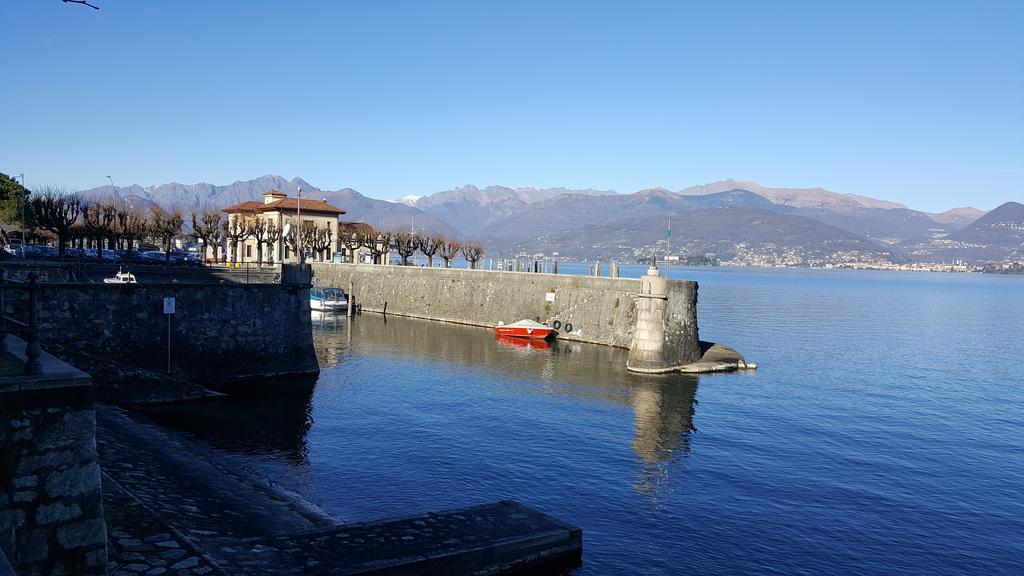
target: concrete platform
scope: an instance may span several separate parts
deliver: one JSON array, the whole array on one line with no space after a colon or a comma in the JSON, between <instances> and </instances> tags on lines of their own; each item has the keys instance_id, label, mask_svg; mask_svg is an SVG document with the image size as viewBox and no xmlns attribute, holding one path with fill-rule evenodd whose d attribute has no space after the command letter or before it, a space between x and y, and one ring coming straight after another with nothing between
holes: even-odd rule
<instances>
[{"instance_id":1,"label":"concrete platform","mask_svg":"<svg viewBox=\"0 0 1024 576\"><path fill-rule=\"evenodd\" d=\"M167 574L340 574L467 574L558 573L581 562L582 530L516 502L506 501L435 513L366 523L342 524L311 503L277 485L232 464L216 452L130 412L100 404L97 409L99 455L107 484L112 490L106 501L116 575L131 565L167 569Z\"/></svg>"},{"instance_id":2,"label":"concrete platform","mask_svg":"<svg viewBox=\"0 0 1024 576\"><path fill-rule=\"evenodd\" d=\"M496 503L385 521L345 525L331 529L285 537L252 539L241 542L237 554L226 563L234 574L263 574L267 562L273 563L276 574L387 575L511 574L516 573L556 573L580 564L582 545L582 531L514 501L501 501Z\"/></svg>"}]
</instances>

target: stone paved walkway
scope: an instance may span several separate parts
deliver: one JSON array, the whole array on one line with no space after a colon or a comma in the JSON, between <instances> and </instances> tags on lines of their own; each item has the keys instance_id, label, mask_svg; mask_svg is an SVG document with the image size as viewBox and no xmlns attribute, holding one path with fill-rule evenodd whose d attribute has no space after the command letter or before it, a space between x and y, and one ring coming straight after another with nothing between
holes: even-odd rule
<instances>
[{"instance_id":1,"label":"stone paved walkway","mask_svg":"<svg viewBox=\"0 0 1024 576\"><path fill-rule=\"evenodd\" d=\"M201 574L499 574L545 566L545 573L562 573L566 566L578 565L582 539L580 530L512 501L412 517L348 525L340 524L317 507L245 471L231 468L217 453L141 417L116 408L97 405L97 446L104 475L105 506L108 523L112 574Z\"/></svg>"},{"instance_id":2,"label":"stone paved walkway","mask_svg":"<svg viewBox=\"0 0 1024 576\"><path fill-rule=\"evenodd\" d=\"M111 576L140 575L165 576L222 575L226 574L189 541L175 533L169 526L153 514L109 476L104 475L103 480L105 513L108 527L108 570Z\"/></svg>"}]
</instances>

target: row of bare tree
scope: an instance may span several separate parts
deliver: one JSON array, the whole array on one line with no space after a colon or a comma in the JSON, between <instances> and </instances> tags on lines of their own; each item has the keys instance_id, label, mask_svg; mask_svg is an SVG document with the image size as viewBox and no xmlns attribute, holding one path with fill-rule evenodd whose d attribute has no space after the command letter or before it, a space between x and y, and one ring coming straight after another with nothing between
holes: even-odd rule
<instances>
[{"instance_id":1,"label":"row of bare tree","mask_svg":"<svg viewBox=\"0 0 1024 576\"><path fill-rule=\"evenodd\" d=\"M185 217L182 209L165 209L157 206L144 210L107 199L89 201L58 188L44 188L32 193L29 200L30 228L50 232L56 239L59 255L64 256L68 245L95 246L100 256L105 248L131 251L148 240L162 247L167 262L175 239L183 236ZM275 224L263 218L225 218L221 210L209 206L190 210L191 236L202 242L204 249L203 259L218 262L222 245L227 244L227 261L239 262L239 249L250 237L256 242L256 261L262 266L265 247L269 262L282 261L284 255L272 253L280 241L294 253L312 253L317 260L327 260L335 247L334 233L330 227L308 226L300 227L293 223L287 235ZM427 258L428 266L432 266L435 256L441 258L447 268L461 254L475 269L484 254L484 248L478 243L466 243L437 234L426 235L400 231L396 232L365 232L341 233L337 239L337 248L344 246L351 253L365 247L379 264L391 249L400 256L402 265L410 265L410 260L418 251Z\"/></svg>"},{"instance_id":2,"label":"row of bare tree","mask_svg":"<svg viewBox=\"0 0 1024 576\"><path fill-rule=\"evenodd\" d=\"M446 268L451 267L451 262L461 253L473 269L477 268L478 262L483 258L484 250L480 244L471 242L464 243L457 239L447 238L439 234L429 235L422 235L410 232L397 232L388 234L384 245L389 245L398 253L402 260L402 265L409 265L411 257L419 250L428 260L428 266L433 266L433 260L436 255L442 258Z\"/></svg>"},{"instance_id":3,"label":"row of bare tree","mask_svg":"<svg viewBox=\"0 0 1024 576\"><path fill-rule=\"evenodd\" d=\"M59 255L65 256L67 247L75 243L83 248L87 243L95 245L100 256L103 249L125 249L130 253L138 244L148 240L162 246L168 260L173 240L181 235L184 219L180 210L168 210L158 207L146 211L128 206L123 206L111 200L85 201L77 195L58 188L47 187L32 193L28 201L28 224L31 228L48 232L55 236Z\"/></svg>"}]
</instances>

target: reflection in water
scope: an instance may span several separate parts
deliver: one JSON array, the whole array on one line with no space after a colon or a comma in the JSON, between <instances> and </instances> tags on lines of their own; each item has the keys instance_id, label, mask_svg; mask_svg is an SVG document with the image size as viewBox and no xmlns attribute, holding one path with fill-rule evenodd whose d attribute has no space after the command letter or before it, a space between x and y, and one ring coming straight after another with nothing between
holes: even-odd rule
<instances>
[{"instance_id":1,"label":"reflection in water","mask_svg":"<svg viewBox=\"0 0 1024 576\"><path fill-rule=\"evenodd\" d=\"M656 382L636 390L632 401L634 409L635 435L632 445L633 449L644 462L644 466L636 485L637 490L648 495L655 495L662 484L667 480L669 469L679 456L687 457L690 452L691 434L697 430L693 425L696 385L696 378L692 377L691 382Z\"/></svg>"},{"instance_id":2,"label":"reflection in water","mask_svg":"<svg viewBox=\"0 0 1024 576\"><path fill-rule=\"evenodd\" d=\"M311 412L312 391L298 394L278 395L259 397L228 397L206 402L192 403L158 407L147 411L147 416L159 423L200 437L219 448L253 454L273 454L296 466L307 465L308 449L307 438L312 422Z\"/></svg>"},{"instance_id":3,"label":"reflection in water","mask_svg":"<svg viewBox=\"0 0 1024 576\"><path fill-rule=\"evenodd\" d=\"M555 340L551 342L495 337L489 329L405 318L363 315L350 322L344 317L322 318L314 322L314 340L322 369L352 361L361 356L378 355L422 358L426 361L452 362L501 376L516 378L511 384L528 393L542 393L631 404L634 412L634 438L631 445L642 466L634 485L639 492L654 497L679 456L688 457L692 438L697 377L689 375L641 376L624 370L628 351L610 347Z\"/></svg>"}]
</instances>

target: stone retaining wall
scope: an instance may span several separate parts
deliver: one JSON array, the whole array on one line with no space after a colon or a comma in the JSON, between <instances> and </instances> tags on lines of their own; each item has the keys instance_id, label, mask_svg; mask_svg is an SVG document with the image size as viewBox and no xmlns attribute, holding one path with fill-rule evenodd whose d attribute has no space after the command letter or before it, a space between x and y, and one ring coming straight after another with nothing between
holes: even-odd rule
<instances>
[{"instance_id":1,"label":"stone retaining wall","mask_svg":"<svg viewBox=\"0 0 1024 576\"><path fill-rule=\"evenodd\" d=\"M357 302L367 311L382 312L386 303L389 314L491 327L501 321L508 323L527 318L543 321L559 320L564 326L559 338L630 348L637 316L636 294L640 291L640 280L634 279L475 270L350 264L314 263L314 283L348 290L352 281ZM681 365L699 358L696 310L697 284L689 281L670 281L668 302L669 334L680 342ZM572 332L566 332L564 324L572 324Z\"/></svg>"},{"instance_id":2,"label":"stone retaining wall","mask_svg":"<svg viewBox=\"0 0 1024 576\"><path fill-rule=\"evenodd\" d=\"M96 451L94 411L89 376L45 353L41 359L46 375L0 377L0 547L18 574L104 574L106 567L106 529L103 515L100 472ZM25 343L8 336L12 351L23 349Z\"/></svg>"}]
</instances>

